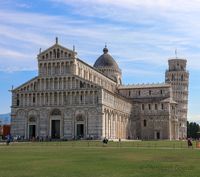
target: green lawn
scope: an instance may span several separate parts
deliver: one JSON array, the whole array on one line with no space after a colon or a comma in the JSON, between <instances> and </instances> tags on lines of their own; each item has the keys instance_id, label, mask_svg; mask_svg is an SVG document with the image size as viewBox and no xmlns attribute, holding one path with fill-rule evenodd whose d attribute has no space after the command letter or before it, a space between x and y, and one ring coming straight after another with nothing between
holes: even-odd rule
<instances>
[{"instance_id":1,"label":"green lawn","mask_svg":"<svg viewBox=\"0 0 200 177\"><path fill-rule=\"evenodd\" d=\"M0 145L0 177L200 177L200 149L190 149L186 148L186 142L153 141L137 142L124 142L120 144L118 143L110 142L107 147L102 147L101 142L96 142L79 141L75 142L66 142L32 143L25 143L11 144L10 146Z\"/></svg>"}]
</instances>

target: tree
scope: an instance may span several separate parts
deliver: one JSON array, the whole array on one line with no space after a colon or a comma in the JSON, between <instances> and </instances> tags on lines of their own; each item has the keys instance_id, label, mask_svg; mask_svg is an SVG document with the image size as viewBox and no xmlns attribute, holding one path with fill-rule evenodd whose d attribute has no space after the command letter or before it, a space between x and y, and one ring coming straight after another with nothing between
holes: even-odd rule
<instances>
[{"instance_id":1,"label":"tree","mask_svg":"<svg viewBox=\"0 0 200 177\"><path fill-rule=\"evenodd\" d=\"M188 138L192 138L196 139L199 138L198 131L199 133L200 129L199 124L195 123L196 122L191 122L187 121L187 136Z\"/></svg>"}]
</instances>

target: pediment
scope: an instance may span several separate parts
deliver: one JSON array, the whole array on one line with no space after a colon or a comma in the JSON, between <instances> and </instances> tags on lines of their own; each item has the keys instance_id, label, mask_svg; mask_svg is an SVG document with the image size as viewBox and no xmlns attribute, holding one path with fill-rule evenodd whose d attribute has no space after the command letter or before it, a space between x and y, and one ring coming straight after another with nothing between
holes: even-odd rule
<instances>
[{"instance_id":1,"label":"pediment","mask_svg":"<svg viewBox=\"0 0 200 177\"><path fill-rule=\"evenodd\" d=\"M75 51L64 47L56 43L57 44L55 44L47 49L43 51L41 51L38 55L38 60L42 61L42 60L46 61L47 60L51 60L68 59L73 58L78 54Z\"/></svg>"}]
</instances>

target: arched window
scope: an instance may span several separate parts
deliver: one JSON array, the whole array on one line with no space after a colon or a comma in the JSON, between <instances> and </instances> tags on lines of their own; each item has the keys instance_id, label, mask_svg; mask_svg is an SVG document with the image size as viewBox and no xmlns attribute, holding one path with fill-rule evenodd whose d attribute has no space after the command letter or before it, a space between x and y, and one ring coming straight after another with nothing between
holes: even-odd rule
<instances>
[{"instance_id":1,"label":"arched window","mask_svg":"<svg viewBox=\"0 0 200 177\"><path fill-rule=\"evenodd\" d=\"M54 48L53 53L53 57L56 58L56 50Z\"/></svg>"},{"instance_id":2,"label":"arched window","mask_svg":"<svg viewBox=\"0 0 200 177\"><path fill-rule=\"evenodd\" d=\"M149 91L149 95L153 94L152 93L150 89Z\"/></svg>"},{"instance_id":3,"label":"arched window","mask_svg":"<svg viewBox=\"0 0 200 177\"><path fill-rule=\"evenodd\" d=\"M145 108L144 104L142 104L142 110L146 109Z\"/></svg>"},{"instance_id":4,"label":"arched window","mask_svg":"<svg viewBox=\"0 0 200 177\"><path fill-rule=\"evenodd\" d=\"M58 48L57 51L57 58L60 58L60 52Z\"/></svg>"},{"instance_id":5,"label":"arched window","mask_svg":"<svg viewBox=\"0 0 200 177\"><path fill-rule=\"evenodd\" d=\"M164 107L164 104L161 104L161 108L163 111Z\"/></svg>"},{"instance_id":6,"label":"arched window","mask_svg":"<svg viewBox=\"0 0 200 177\"><path fill-rule=\"evenodd\" d=\"M148 104L149 110L151 110L151 104Z\"/></svg>"},{"instance_id":7,"label":"arched window","mask_svg":"<svg viewBox=\"0 0 200 177\"><path fill-rule=\"evenodd\" d=\"M50 50L50 60L52 57L52 52Z\"/></svg>"},{"instance_id":8,"label":"arched window","mask_svg":"<svg viewBox=\"0 0 200 177\"><path fill-rule=\"evenodd\" d=\"M33 95L33 103L35 103L35 95Z\"/></svg>"},{"instance_id":9,"label":"arched window","mask_svg":"<svg viewBox=\"0 0 200 177\"><path fill-rule=\"evenodd\" d=\"M155 106L155 110L159 109L158 108L156 103Z\"/></svg>"},{"instance_id":10,"label":"arched window","mask_svg":"<svg viewBox=\"0 0 200 177\"><path fill-rule=\"evenodd\" d=\"M147 125L147 121L145 120L143 120L143 126L146 127Z\"/></svg>"},{"instance_id":11,"label":"arched window","mask_svg":"<svg viewBox=\"0 0 200 177\"><path fill-rule=\"evenodd\" d=\"M19 106L20 102L18 98L17 101L17 106Z\"/></svg>"},{"instance_id":12,"label":"arched window","mask_svg":"<svg viewBox=\"0 0 200 177\"><path fill-rule=\"evenodd\" d=\"M17 93L17 106L19 106L20 105L19 96Z\"/></svg>"},{"instance_id":13,"label":"arched window","mask_svg":"<svg viewBox=\"0 0 200 177\"><path fill-rule=\"evenodd\" d=\"M184 79L183 75L181 75L181 81L185 80Z\"/></svg>"},{"instance_id":14,"label":"arched window","mask_svg":"<svg viewBox=\"0 0 200 177\"><path fill-rule=\"evenodd\" d=\"M172 73L172 81L176 80L175 79L174 75Z\"/></svg>"},{"instance_id":15,"label":"arched window","mask_svg":"<svg viewBox=\"0 0 200 177\"><path fill-rule=\"evenodd\" d=\"M184 70L184 68L185 67L181 66L181 70Z\"/></svg>"}]
</instances>

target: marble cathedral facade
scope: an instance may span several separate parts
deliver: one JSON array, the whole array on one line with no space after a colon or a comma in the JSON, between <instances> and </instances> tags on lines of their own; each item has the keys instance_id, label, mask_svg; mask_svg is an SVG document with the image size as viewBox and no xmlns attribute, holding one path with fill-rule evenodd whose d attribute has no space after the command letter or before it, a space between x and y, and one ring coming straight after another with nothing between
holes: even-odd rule
<instances>
[{"instance_id":1,"label":"marble cathedral facade","mask_svg":"<svg viewBox=\"0 0 200 177\"><path fill-rule=\"evenodd\" d=\"M102 55L98 58L93 67L78 58L75 50L68 49L58 44L58 39L56 39L56 43L46 50L42 51L38 54L38 76L30 80L18 87L12 90L11 125L11 134L14 136L20 136L26 139L30 139L34 137L49 137L53 139L75 139L84 138L101 139L105 137L110 139L178 139L186 137L188 90L188 81L189 75L186 69L186 59L169 59L169 68L166 72L165 83L159 84L122 85L122 73L113 57L108 53L108 49L105 47Z\"/></svg>"}]
</instances>

